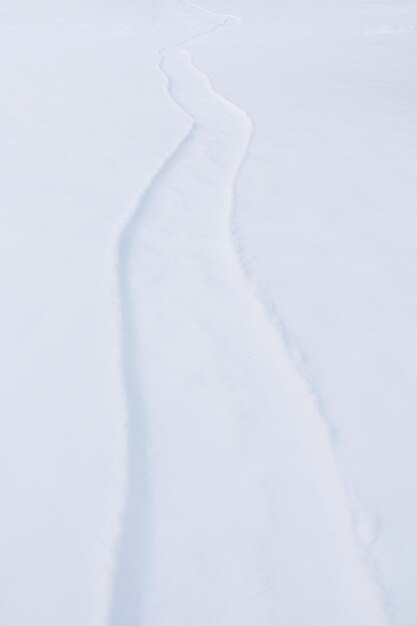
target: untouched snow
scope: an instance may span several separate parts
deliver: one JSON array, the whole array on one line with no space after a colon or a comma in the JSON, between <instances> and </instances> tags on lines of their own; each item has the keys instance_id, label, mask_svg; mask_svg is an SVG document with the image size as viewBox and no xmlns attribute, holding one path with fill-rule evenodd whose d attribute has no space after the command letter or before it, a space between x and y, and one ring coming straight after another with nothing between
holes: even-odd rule
<instances>
[{"instance_id":1,"label":"untouched snow","mask_svg":"<svg viewBox=\"0 0 417 626\"><path fill-rule=\"evenodd\" d=\"M196 4L170 0L37 2L3 0L0 8L1 90L0 282L1 286L0 403L0 623L9 626L276 626L345 626L414 625L417 611L414 589L417 556L415 479L417 475L415 382L417 346L417 183L417 8L415 3L373 1L201 0Z\"/></svg>"}]
</instances>

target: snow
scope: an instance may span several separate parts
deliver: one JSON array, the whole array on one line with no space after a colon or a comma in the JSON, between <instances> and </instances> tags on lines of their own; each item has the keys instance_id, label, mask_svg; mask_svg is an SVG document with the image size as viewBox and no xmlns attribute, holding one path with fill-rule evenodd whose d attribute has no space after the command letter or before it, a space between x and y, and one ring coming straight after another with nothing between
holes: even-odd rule
<instances>
[{"instance_id":1,"label":"snow","mask_svg":"<svg viewBox=\"0 0 417 626\"><path fill-rule=\"evenodd\" d=\"M417 157L416 4L407 1L201 0L196 4L169 0L39 3L1 2L1 98L0 280L2 300L0 311L0 556L0 623L9 626L171 626L206 625L413 626L417 612L414 584L417 558L415 486L417 313L416 246Z\"/></svg>"}]
</instances>

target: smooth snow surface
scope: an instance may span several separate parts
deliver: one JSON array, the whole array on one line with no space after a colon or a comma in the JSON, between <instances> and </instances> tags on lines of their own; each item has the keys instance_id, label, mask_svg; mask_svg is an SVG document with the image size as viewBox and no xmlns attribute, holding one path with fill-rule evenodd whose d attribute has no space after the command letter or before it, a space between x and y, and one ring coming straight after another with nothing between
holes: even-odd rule
<instances>
[{"instance_id":1,"label":"smooth snow surface","mask_svg":"<svg viewBox=\"0 0 417 626\"><path fill-rule=\"evenodd\" d=\"M3 1L0 6L1 92L0 282L2 295L0 361L0 625L17 626L414 626L417 614L416 394L417 344L417 5L408 1L200 0L197 4L170 0Z\"/></svg>"}]
</instances>

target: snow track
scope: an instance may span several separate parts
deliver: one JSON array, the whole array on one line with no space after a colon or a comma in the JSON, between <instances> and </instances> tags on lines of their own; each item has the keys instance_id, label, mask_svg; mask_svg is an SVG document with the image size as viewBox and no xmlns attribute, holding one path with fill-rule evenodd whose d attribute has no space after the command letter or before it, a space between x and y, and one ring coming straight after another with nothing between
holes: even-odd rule
<instances>
[{"instance_id":1,"label":"snow track","mask_svg":"<svg viewBox=\"0 0 417 626\"><path fill-rule=\"evenodd\" d=\"M359 553L351 528L350 513L325 423L318 417L316 402L287 352L288 348L265 313L265 303L249 286L236 230L231 228L236 200L236 183L254 129L246 113L215 92L208 78L195 67L185 47L202 33L161 51L161 69L167 77L170 97L190 121L189 132L154 176L120 239L119 267L123 360L129 418L128 427L129 465L123 531L115 574L110 626L233 626L271 626L281 623L298 625L379 626L385 622L378 595ZM228 22L224 15L203 34L207 35Z\"/></svg>"}]
</instances>

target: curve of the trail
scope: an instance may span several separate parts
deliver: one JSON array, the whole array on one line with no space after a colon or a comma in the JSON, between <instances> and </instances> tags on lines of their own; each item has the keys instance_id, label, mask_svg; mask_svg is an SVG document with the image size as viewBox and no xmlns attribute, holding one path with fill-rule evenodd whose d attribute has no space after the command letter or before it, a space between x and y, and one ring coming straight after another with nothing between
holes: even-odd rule
<instances>
[{"instance_id":1,"label":"curve of the trail","mask_svg":"<svg viewBox=\"0 0 417 626\"><path fill-rule=\"evenodd\" d=\"M232 242L230 223L236 196L236 180L248 148L251 129L245 114L214 91L208 79L193 64L182 44L163 50L160 67L169 78L169 91L175 105L190 119L190 132L159 170L141 200L138 211L127 226L120 247L119 272L124 373L129 414L128 433L129 468L123 529L114 579L110 626L275 626L281 624L320 626L381 626L384 622L377 596L358 553L329 435L297 370L245 278Z\"/></svg>"}]
</instances>

